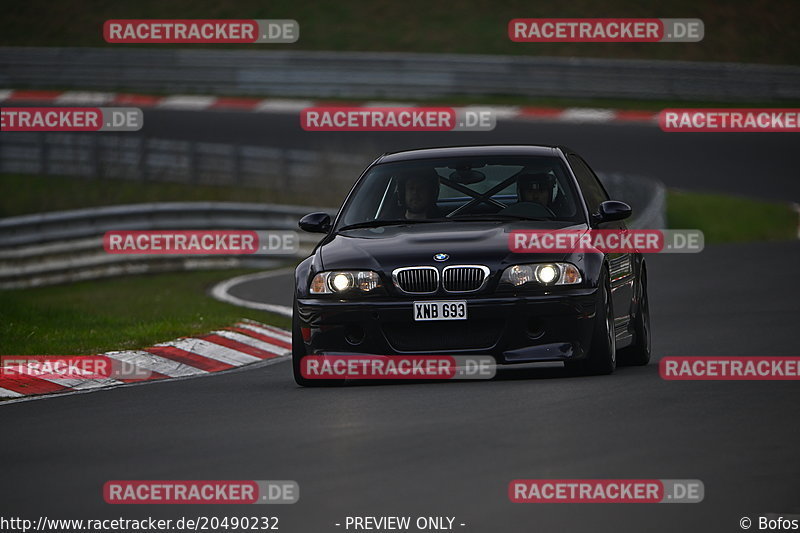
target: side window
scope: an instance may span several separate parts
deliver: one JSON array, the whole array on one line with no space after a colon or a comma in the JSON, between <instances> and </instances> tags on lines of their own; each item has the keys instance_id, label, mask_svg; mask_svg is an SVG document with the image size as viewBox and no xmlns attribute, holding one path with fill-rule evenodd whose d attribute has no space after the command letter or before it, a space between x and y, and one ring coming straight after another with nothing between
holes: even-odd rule
<instances>
[{"instance_id":1,"label":"side window","mask_svg":"<svg viewBox=\"0 0 800 533\"><path fill-rule=\"evenodd\" d=\"M592 171L581 158L573 154L569 154L568 159L577 179L586 201L590 214L598 213L600 203L609 199L602 186Z\"/></svg>"}]
</instances>

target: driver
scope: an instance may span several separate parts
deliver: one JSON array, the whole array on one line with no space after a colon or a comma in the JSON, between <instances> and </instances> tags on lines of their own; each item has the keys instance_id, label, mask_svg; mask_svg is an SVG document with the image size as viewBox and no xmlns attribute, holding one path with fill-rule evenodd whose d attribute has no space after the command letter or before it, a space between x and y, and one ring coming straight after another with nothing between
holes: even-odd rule
<instances>
[{"instance_id":1,"label":"driver","mask_svg":"<svg viewBox=\"0 0 800 533\"><path fill-rule=\"evenodd\" d=\"M545 173L527 173L519 176L517 182L518 202L536 203L549 208L553 197L553 191L555 184L555 179L551 174Z\"/></svg>"},{"instance_id":2,"label":"driver","mask_svg":"<svg viewBox=\"0 0 800 533\"><path fill-rule=\"evenodd\" d=\"M406 219L418 219L439 218L441 215L436 205L436 201L439 195L439 190L440 186L438 173L431 169L430 171L424 174L418 174L410 176L405 180L404 187L404 195L406 211L405 216Z\"/></svg>"}]
</instances>

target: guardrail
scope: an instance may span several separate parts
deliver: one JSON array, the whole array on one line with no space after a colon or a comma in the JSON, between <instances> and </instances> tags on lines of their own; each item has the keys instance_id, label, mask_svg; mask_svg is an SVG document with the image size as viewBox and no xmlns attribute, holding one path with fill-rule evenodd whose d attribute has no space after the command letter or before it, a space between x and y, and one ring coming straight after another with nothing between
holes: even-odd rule
<instances>
[{"instance_id":1,"label":"guardrail","mask_svg":"<svg viewBox=\"0 0 800 533\"><path fill-rule=\"evenodd\" d=\"M286 260L288 256L242 255L228 256L198 255L165 256L141 254L123 255L109 254L104 251L102 236L105 232L116 230L220 229L267 230L297 230L297 222L302 215L321 208L248 203L216 202L174 202L112 206L30 215L0 219L0 288L19 288L137 273L216 268L255 267L260 268L272 266ZM321 236L300 232L300 255L307 254Z\"/></svg>"},{"instance_id":2,"label":"guardrail","mask_svg":"<svg viewBox=\"0 0 800 533\"><path fill-rule=\"evenodd\" d=\"M800 71L799 67L732 63L511 56L398 53L158 49L0 47L0 87L27 88L45 88L50 87L176 93L363 98L428 98L458 95L512 95L526 97L610 98L656 99L696 101L776 101L800 98Z\"/></svg>"},{"instance_id":3,"label":"guardrail","mask_svg":"<svg viewBox=\"0 0 800 533\"><path fill-rule=\"evenodd\" d=\"M286 230L296 230L299 218L316 208L270 204L226 202L164 202L100 207L12 217L0 219L0 258L9 256L1 247L40 244L78 239L100 235L108 231L171 229L232 229L255 230L263 229Z\"/></svg>"},{"instance_id":4,"label":"guardrail","mask_svg":"<svg viewBox=\"0 0 800 533\"><path fill-rule=\"evenodd\" d=\"M174 202L112 206L30 215L0 219L0 289L20 288L138 273L216 268L254 267L261 268L275 265L282 259L278 257L248 255L236 256L193 255L189 256L125 255L108 254L103 250L102 235L107 231L120 230L218 229L295 230L300 217L309 212L323 210L333 213L331 209L269 204L218 202ZM660 228L664 226L665 197L663 185L655 180L613 173L600 175L611 196L629 202L635 210L630 224L633 228ZM307 254L319 240L319 235L300 232L300 256Z\"/></svg>"},{"instance_id":5,"label":"guardrail","mask_svg":"<svg viewBox=\"0 0 800 533\"><path fill-rule=\"evenodd\" d=\"M0 145L0 172L42 175L62 175L126 180L174 182L198 185L245 186L279 190L285 193L302 195L318 192L320 186L338 198L344 195L361 172L377 155L345 154L334 151L320 151L150 138L138 135L84 135L72 133L15 133L3 136Z\"/></svg>"}]
</instances>

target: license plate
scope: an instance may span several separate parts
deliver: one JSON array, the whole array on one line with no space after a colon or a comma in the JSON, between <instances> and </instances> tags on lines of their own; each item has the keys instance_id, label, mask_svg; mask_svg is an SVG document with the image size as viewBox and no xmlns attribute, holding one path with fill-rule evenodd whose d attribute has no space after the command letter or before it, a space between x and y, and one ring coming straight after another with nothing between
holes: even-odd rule
<instances>
[{"instance_id":1,"label":"license plate","mask_svg":"<svg viewBox=\"0 0 800 533\"><path fill-rule=\"evenodd\" d=\"M414 302L414 321L449 320L465 320L467 317L467 305L466 301L427 301L423 302Z\"/></svg>"}]
</instances>

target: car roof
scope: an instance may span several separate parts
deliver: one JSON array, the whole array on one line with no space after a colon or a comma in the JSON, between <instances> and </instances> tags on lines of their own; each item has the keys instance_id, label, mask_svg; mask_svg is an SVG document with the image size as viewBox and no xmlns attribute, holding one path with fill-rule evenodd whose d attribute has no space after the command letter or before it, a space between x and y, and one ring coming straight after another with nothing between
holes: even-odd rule
<instances>
[{"instance_id":1,"label":"car roof","mask_svg":"<svg viewBox=\"0 0 800 533\"><path fill-rule=\"evenodd\" d=\"M424 159L470 156L555 156L561 151L567 153L572 152L567 147L553 145L508 145L467 145L418 149L386 153L376 160L375 164Z\"/></svg>"}]
</instances>

